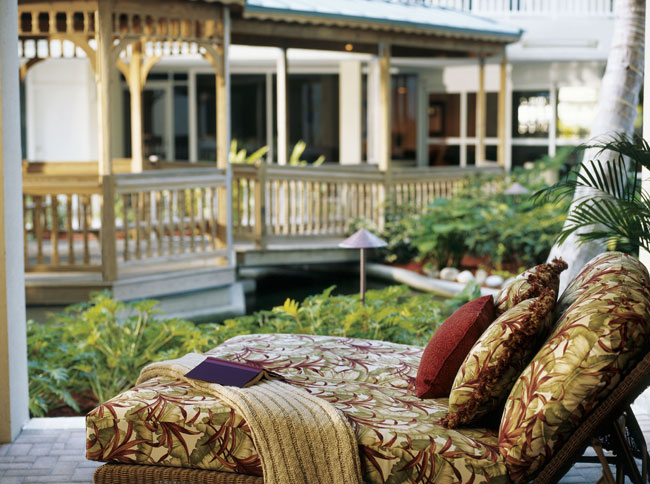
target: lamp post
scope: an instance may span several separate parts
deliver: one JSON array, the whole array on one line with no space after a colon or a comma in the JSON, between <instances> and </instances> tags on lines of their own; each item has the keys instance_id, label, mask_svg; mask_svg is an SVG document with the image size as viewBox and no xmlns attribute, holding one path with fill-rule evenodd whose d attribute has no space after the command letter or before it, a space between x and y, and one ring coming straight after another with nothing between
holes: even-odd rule
<instances>
[{"instance_id":1,"label":"lamp post","mask_svg":"<svg viewBox=\"0 0 650 484\"><path fill-rule=\"evenodd\" d=\"M530 190L529 190L519 183L515 182L503 192L506 195L525 195L530 193Z\"/></svg>"},{"instance_id":2,"label":"lamp post","mask_svg":"<svg viewBox=\"0 0 650 484\"><path fill-rule=\"evenodd\" d=\"M383 240L368 231L364 229L360 229L351 236L339 244L339 247L344 248L355 248L360 249L360 288L361 304L365 306L365 287L366 283L365 268L365 249L385 247L388 244Z\"/></svg>"}]
</instances>

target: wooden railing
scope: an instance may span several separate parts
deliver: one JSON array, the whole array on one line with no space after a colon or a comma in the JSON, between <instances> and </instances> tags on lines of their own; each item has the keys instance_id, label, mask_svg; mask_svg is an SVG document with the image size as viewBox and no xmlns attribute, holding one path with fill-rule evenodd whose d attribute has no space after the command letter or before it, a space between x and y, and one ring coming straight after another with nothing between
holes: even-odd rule
<instances>
[{"instance_id":1,"label":"wooden railing","mask_svg":"<svg viewBox=\"0 0 650 484\"><path fill-rule=\"evenodd\" d=\"M75 175L61 175L54 163L25 168L23 176L25 266L28 272L49 272L56 271L85 272L92 271L106 274L106 267L113 267L116 272L145 264L156 264L159 269L172 268L170 263L178 262L184 265L213 264L221 257L226 257L226 174L215 168L198 168L191 170L158 170L137 174L119 174L104 178L88 173L94 166L77 165ZM105 193L111 193L114 198L110 213L113 218L102 226L102 220L106 220Z\"/></svg>"},{"instance_id":2,"label":"wooden railing","mask_svg":"<svg viewBox=\"0 0 650 484\"><path fill-rule=\"evenodd\" d=\"M100 240L98 236L100 227L99 214L101 207L101 185L97 176L85 175L64 176L40 175L24 176L23 191L25 261L26 271L101 271L101 258L98 258Z\"/></svg>"},{"instance_id":3,"label":"wooden railing","mask_svg":"<svg viewBox=\"0 0 650 484\"><path fill-rule=\"evenodd\" d=\"M226 256L225 237L226 226L219 224L219 191L226 188L225 172L212 168L199 168L191 170L170 170L118 175L113 176L116 201L115 232L118 264L125 266L146 263L170 262L200 256Z\"/></svg>"},{"instance_id":4,"label":"wooden railing","mask_svg":"<svg viewBox=\"0 0 650 484\"><path fill-rule=\"evenodd\" d=\"M464 168L396 168L388 175L371 166L350 167L334 165L316 167L308 166L285 166L258 164L254 165L233 165L233 228L235 239L241 241L254 241L258 247L265 247L269 239L280 239L288 237L340 237L348 232L350 223L356 219L365 219L381 231L385 220L385 213L391 202L399 206L407 204L414 210L422 210L436 198L453 196L471 173L493 173L502 172L500 167Z\"/></svg>"}]
</instances>

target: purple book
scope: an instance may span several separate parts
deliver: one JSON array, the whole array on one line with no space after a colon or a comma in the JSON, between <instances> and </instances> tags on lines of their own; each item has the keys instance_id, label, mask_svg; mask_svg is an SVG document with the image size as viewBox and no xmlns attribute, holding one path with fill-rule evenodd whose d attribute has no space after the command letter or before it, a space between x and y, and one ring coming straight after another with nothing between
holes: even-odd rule
<instances>
[{"instance_id":1,"label":"purple book","mask_svg":"<svg viewBox=\"0 0 650 484\"><path fill-rule=\"evenodd\" d=\"M185 374L186 377L227 386L233 386L243 388L253 385L263 378L277 378L276 374L267 371L254 365L216 358L209 355L204 361Z\"/></svg>"}]
</instances>

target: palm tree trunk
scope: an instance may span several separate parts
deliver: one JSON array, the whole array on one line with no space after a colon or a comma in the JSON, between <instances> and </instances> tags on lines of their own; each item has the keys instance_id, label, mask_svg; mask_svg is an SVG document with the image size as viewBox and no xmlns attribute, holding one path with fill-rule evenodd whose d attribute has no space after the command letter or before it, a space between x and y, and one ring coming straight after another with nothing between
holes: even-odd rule
<instances>
[{"instance_id":1,"label":"palm tree trunk","mask_svg":"<svg viewBox=\"0 0 650 484\"><path fill-rule=\"evenodd\" d=\"M615 0L615 23L611 48L605 73L601 85L598 110L590 134L591 138L611 137L616 134L632 135L640 91L643 81L644 59L644 44L645 0ZM606 249L605 241L579 243L578 233L591 230L587 227L573 233L561 246L555 245L550 252L549 261L556 257L562 257L569 265L568 269L562 273L560 283L560 292L589 260ZM575 192L570 212L577 200L596 195L590 188L578 188ZM583 161L588 161L596 158L598 150L590 149L585 151ZM604 164L608 159L607 153L603 153L597 159Z\"/></svg>"}]
</instances>

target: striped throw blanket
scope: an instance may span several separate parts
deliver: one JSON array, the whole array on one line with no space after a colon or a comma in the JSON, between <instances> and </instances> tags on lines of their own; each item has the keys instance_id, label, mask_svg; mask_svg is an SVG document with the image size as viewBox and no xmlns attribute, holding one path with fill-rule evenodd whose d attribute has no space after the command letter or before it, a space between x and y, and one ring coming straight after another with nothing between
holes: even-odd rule
<instances>
[{"instance_id":1,"label":"striped throw blanket","mask_svg":"<svg viewBox=\"0 0 650 484\"><path fill-rule=\"evenodd\" d=\"M191 353L181 358L150 364L143 369L138 380L138 384L153 378L159 377L183 380L197 389L223 400L243 417L248 424L261 462L265 484L332 484L337 483L356 484L362 482L357 440L352 429L343 415L327 402L301 389L280 381L264 381L247 388L242 389L185 378L185 374L204 360L204 355Z\"/></svg>"}]
</instances>

